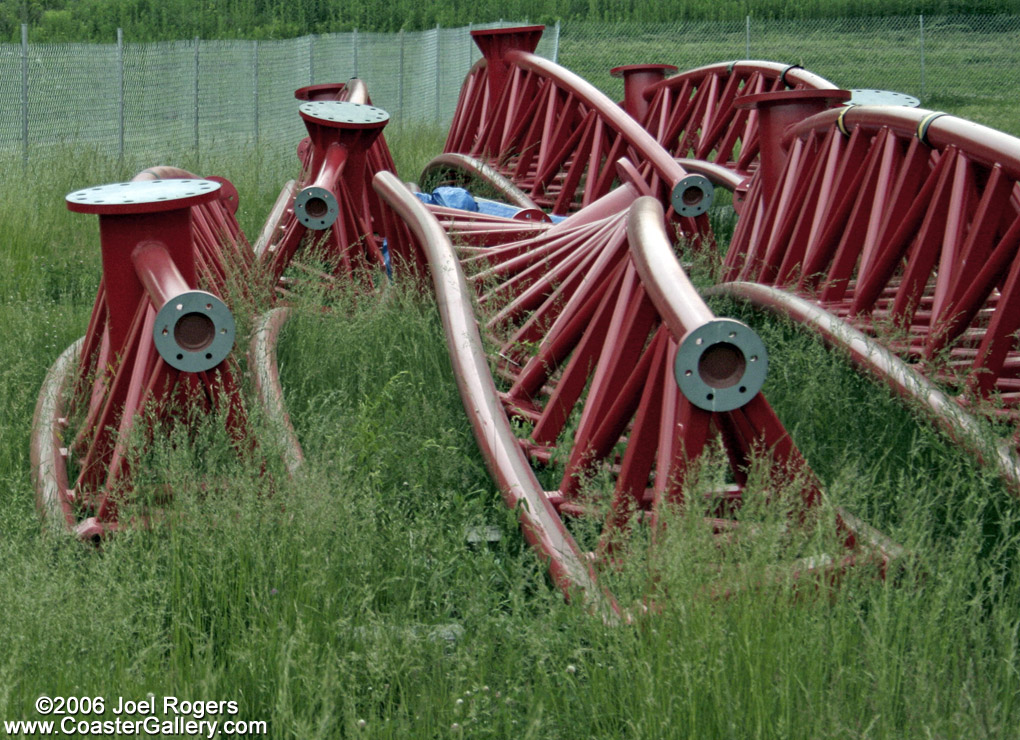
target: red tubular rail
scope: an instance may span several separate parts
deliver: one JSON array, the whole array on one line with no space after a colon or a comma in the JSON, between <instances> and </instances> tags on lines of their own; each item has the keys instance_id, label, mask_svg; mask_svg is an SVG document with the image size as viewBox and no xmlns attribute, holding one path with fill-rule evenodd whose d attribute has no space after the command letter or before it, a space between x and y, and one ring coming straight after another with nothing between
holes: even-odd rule
<instances>
[{"instance_id":1,"label":"red tubular rail","mask_svg":"<svg viewBox=\"0 0 1020 740\"><path fill-rule=\"evenodd\" d=\"M529 541L549 561L551 574L566 594L579 587L585 598L594 600L605 615L612 615L613 607L600 596L589 561L580 551L544 492L515 438L493 382L472 310L472 292L465 281L449 238L422 203L410 193L394 175L379 172L374 181L374 187L409 225L427 254L456 378L476 437L491 473L496 480L509 507L519 511L523 529Z\"/></svg>"},{"instance_id":2,"label":"red tubular rail","mask_svg":"<svg viewBox=\"0 0 1020 740\"><path fill-rule=\"evenodd\" d=\"M512 181L536 203L562 215L594 202L610 191L616 178L615 162L628 156L659 198L672 204L687 236L711 233L704 215L714 195L710 184L703 176L689 174L635 120L591 84L558 65L531 53L534 38L524 35L515 46L513 34L500 36L505 42L494 46L483 43L488 31L473 34L486 59L471 71L464 85L444 152L465 154L484 162ZM499 76L489 70L501 69Z\"/></svg>"},{"instance_id":3,"label":"red tubular rail","mask_svg":"<svg viewBox=\"0 0 1020 740\"><path fill-rule=\"evenodd\" d=\"M756 167L760 147L759 118L757 111L740 106L741 97L783 90L827 90L837 88L832 83L795 65L764 61L746 60L713 64L687 71L646 87L642 94L646 101L647 113L639 119L656 141L675 157L708 161L735 171L743 178Z\"/></svg>"},{"instance_id":4,"label":"red tubular rail","mask_svg":"<svg viewBox=\"0 0 1020 740\"><path fill-rule=\"evenodd\" d=\"M991 441L986 429L951 397L922 375L915 366L909 365L877 341L856 329L811 301L771 286L745 282L729 282L708 289L710 294L723 295L745 301L757 307L788 318L820 335L829 345L845 351L854 364L881 379L902 397L917 404L959 444L978 459L996 470L1001 478L1013 489L1020 490L1020 464L1014 451L1007 443Z\"/></svg>"},{"instance_id":5,"label":"red tubular rail","mask_svg":"<svg viewBox=\"0 0 1020 740\"><path fill-rule=\"evenodd\" d=\"M955 402L966 410L1017 421L1020 417L1020 255L1020 139L941 113L909 108L856 106L822 112L786 129L782 144L788 155L776 189L772 194L760 179L753 182L726 259L727 279L775 286L791 291L918 363L914 367L932 381L950 385ZM941 409L935 415L950 431L959 424Z\"/></svg>"},{"instance_id":6,"label":"red tubular rail","mask_svg":"<svg viewBox=\"0 0 1020 740\"><path fill-rule=\"evenodd\" d=\"M468 176L467 180L478 180L497 191L502 200L522 208L539 208L537 204L511 181L484 162L464 154L448 153L435 156L423 169L419 181L423 186L432 183L435 177L447 172L453 172Z\"/></svg>"}]
</instances>

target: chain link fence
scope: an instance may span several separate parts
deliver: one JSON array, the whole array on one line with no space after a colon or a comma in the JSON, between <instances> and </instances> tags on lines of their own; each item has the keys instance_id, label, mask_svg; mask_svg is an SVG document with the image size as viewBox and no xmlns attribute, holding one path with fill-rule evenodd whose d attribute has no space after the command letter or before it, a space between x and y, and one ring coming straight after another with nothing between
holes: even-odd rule
<instances>
[{"instance_id":1,"label":"chain link fence","mask_svg":"<svg viewBox=\"0 0 1020 740\"><path fill-rule=\"evenodd\" d=\"M292 146L304 133L292 91L304 85L362 77L367 83L374 103L390 112L395 126L407 121L449 124L463 78L479 54L470 37L471 27L391 34L354 32L272 41L184 41L140 44L0 44L0 152L34 156L59 143L93 147L105 153L156 158L253 143L263 147ZM642 24L574 22L547 28L537 53L557 60L617 99L622 98L622 82L608 73L616 65L650 62L671 63L684 70L719 61L748 58L797 63L842 87L890 89L918 96L925 107L943 110L1020 136L1015 90L1020 89L1020 16L911 17ZM474 28L517 25L504 22Z\"/></svg>"},{"instance_id":2,"label":"chain link fence","mask_svg":"<svg viewBox=\"0 0 1020 740\"><path fill-rule=\"evenodd\" d=\"M305 85L344 81L353 76L365 79L374 104L390 112L393 126L408 121L449 125L464 76L480 55L471 39L470 30L520 24L501 22L485 25L392 34L351 32L274 41L202 40L149 43L75 44L0 44L0 153L22 153L26 161L59 144L89 147L108 154L161 159L186 151L201 152L229 146L293 147L304 133L293 91ZM558 28L547 29L536 53L551 58L555 53Z\"/></svg>"},{"instance_id":3,"label":"chain link fence","mask_svg":"<svg viewBox=\"0 0 1020 740\"><path fill-rule=\"evenodd\" d=\"M737 59L758 59L798 64L844 88L872 88L903 92L920 98L922 107L937 109L1020 135L1020 118L1016 92L1020 86L1020 16L915 16L907 17L795 20L759 20L751 18L734 22L696 22L644 24L574 22L562 26L558 61L617 99L622 99L622 81L611 77L608 70L617 65L654 62L674 64L682 71L716 62Z\"/></svg>"}]
</instances>

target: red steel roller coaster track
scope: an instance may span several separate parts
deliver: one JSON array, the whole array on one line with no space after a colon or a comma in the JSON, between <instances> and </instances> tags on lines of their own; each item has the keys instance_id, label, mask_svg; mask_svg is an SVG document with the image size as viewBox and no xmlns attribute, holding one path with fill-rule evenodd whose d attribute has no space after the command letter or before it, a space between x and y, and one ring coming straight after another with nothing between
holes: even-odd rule
<instances>
[{"instance_id":1,"label":"red steel roller coaster track","mask_svg":"<svg viewBox=\"0 0 1020 740\"><path fill-rule=\"evenodd\" d=\"M703 512L715 533L733 533L753 460L765 459L776 480L795 481L801 514L820 503L821 489L760 391L768 357L756 334L741 323L715 317L698 296L677 262L665 229L665 212L638 177L558 225L527 224L502 218L505 240L493 246L499 219L423 205L393 177L382 172L373 185L407 223L427 256L459 389L480 447L509 507L518 507L527 538L549 562L552 575L567 595L578 587L607 609L611 604L595 586L597 576L635 523L646 518L655 525L664 506L682 504L698 460L717 434L728 454L731 484L706 496ZM837 523L846 552L837 559L805 559L792 565L802 572L838 569L857 561L865 551L884 566L898 548L842 511ZM585 481L601 470L612 474L615 489L603 506L600 541L592 552L583 552L566 524L574 517L595 516ZM566 456L556 489L544 490L533 468L553 470L556 455ZM480 221L485 225L487 247L470 247ZM484 353L479 323L495 348L490 358ZM511 420L530 429L526 437L515 436ZM451 239L469 245L454 249ZM490 375L490 360L499 368Z\"/></svg>"},{"instance_id":2,"label":"red steel roller coaster track","mask_svg":"<svg viewBox=\"0 0 1020 740\"><path fill-rule=\"evenodd\" d=\"M824 111L786 128L775 178L756 177L726 258L726 280L739 282L718 288L795 317L839 342L841 321L854 329L855 355L866 365L872 352L859 343L866 335L909 362L892 371L888 355L873 369L900 391L920 397L945 427L996 466L1015 488L1020 488L1020 468L1005 448L982 445L973 423L946 401L950 399L962 409L1016 424L1020 409L1020 139L946 114L917 109L875 106ZM1020 432L1014 432L1011 446L1020 445Z\"/></svg>"},{"instance_id":3,"label":"red steel roller coaster track","mask_svg":"<svg viewBox=\"0 0 1020 740\"><path fill-rule=\"evenodd\" d=\"M478 62L465 80L444 151L468 156L490 167L515 185L536 204L557 214L566 214L590 204L607 194L617 182L615 161L625 156L631 161L656 195L672 205L671 213L679 219L685 235L693 238L710 232L705 214L712 201L712 188L705 176L688 173L641 125L594 86L567 70L533 53L543 26L476 32L472 34L485 58Z\"/></svg>"}]
</instances>

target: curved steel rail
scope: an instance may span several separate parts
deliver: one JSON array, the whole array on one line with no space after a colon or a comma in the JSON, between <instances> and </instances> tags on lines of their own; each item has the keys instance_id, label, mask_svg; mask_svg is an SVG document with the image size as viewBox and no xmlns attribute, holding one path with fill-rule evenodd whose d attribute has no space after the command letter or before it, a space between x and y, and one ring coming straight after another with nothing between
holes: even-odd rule
<instances>
[{"instance_id":1,"label":"curved steel rail","mask_svg":"<svg viewBox=\"0 0 1020 740\"><path fill-rule=\"evenodd\" d=\"M949 396L928 380L912 366L906 363L879 343L814 303L774 287L749 282L730 282L715 286L707 291L707 295L720 295L739 299L805 326L821 336L828 344L847 353L853 363L883 381L898 394L916 405L969 453L997 470L1001 478L1011 487L1020 490L1020 461L1008 444L990 442L988 430L980 425L977 419L963 409Z\"/></svg>"},{"instance_id":2,"label":"curved steel rail","mask_svg":"<svg viewBox=\"0 0 1020 740\"><path fill-rule=\"evenodd\" d=\"M836 89L831 82L796 65L766 61L747 60L712 64L683 72L649 86L641 92L648 110L640 120L646 129L672 156L711 162L733 170L740 176L747 176L756 166L760 144L758 115L756 111L741 108L738 101L745 96L788 89Z\"/></svg>"},{"instance_id":3,"label":"curved steel rail","mask_svg":"<svg viewBox=\"0 0 1020 740\"><path fill-rule=\"evenodd\" d=\"M580 551L543 490L516 440L490 374L480 335L473 316L471 295L449 238L422 203L409 192L394 175L379 172L373 185L386 200L408 223L427 254L456 379L466 404L476 439L509 507L518 510L526 538L549 561L551 574L565 592L580 588L587 599L602 601L588 558ZM600 610L608 616L613 609L603 601Z\"/></svg>"},{"instance_id":4,"label":"curved steel rail","mask_svg":"<svg viewBox=\"0 0 1020 740\"><path fill-rule=\"evenodd\" d=\"M809 300L912 359L931 380L960 388L955 402L974 411L1013 420L1020 418L1020 203L1020 139L955 117L922 109L856 106L820 113L786 130L786 161L774 194L757 178L753 181L726 260L727 278L783 287Z\"/></svg>"},{"instance_id":5,"label":"curved steel rail","mask_svg":"<svg viewBox=\"0 0 1020 740\"><path fill-rule=\"evenodd\" d=\"M30 440L30 458L37 508L43 521L62 531L74 531L79 523L68 493L70 489L67 467L67 450L63 441L67 426L65 398L76 377L76 372L85 338L83 337L64 350L47 372L38 397L33 419Z\"/></svg>"},{"instance_id":6,"label":"curved steel rail","mask_svg":"<svg viewBox=\"0 0 1020 740\"><path fill-rule=\"evenodd\" d=\"M496 170L482 161L464 154L448 153L436 156L425 165L419 178L419 183L425 185L434 175L452 170L481 181L499 193L507 202L522 208L538 208L537 204L525 193L512 182Z\"/></svg>"},{"instance_id":7,"label":"curved steel rail","mask_svg":"<svg viewBox=\"0 0 1020 740\"><path fill-rule=\"evenodd\" d=\"M267 312L259 319L252 337L248 353L256 395L261 407L266 413L277 434L277 443L283 453L286 469L293 475L304 462L304 454L287 411L280 380L276 349L279 333L289 317L290 308L280 307Z\"/></svg>"},{"instance_id":8,"label":"curved steel rail","mask_svg":"<svg viewBox=\"0 0 1020 740\"><path fill-rule=\"evenodd\" d=\"M584 79L558 65L529 52L530 41L515 47L506 45L495 48L478 43L487 59L474 67L465 82L444 151L469 155L488 164L525 191L536 203L561 215L588 205L606 194L615 185L615 162L622 157L630 158L659 198L672 205L688 236L710 233L705 214L714 195L710 184L703 176L689 174L630 115Z\"/></svg>"}]
</instances>

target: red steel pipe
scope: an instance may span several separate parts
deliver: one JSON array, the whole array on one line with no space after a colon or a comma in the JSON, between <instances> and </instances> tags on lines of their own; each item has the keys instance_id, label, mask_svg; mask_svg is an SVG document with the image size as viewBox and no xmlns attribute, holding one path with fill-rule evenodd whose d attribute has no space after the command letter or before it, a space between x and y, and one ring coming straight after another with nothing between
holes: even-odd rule
<instances>
[{"instance_id":1,"label":"red steel pipe","mask_svg":"<svg viewBox=\"0 0 1020 740\"><path fill-rule=\"evenodd\" d=\"M774 287L746 282L722 283L709 289L709 294L731 297L792 320L813 330L829 345L846 351L853 363L881 380L902 397L914 401L952 438L977 458L994 467L1003 480L1013 489L1020 490L1020 461L1006 443L990 443L988 433L975 418L962 409L947 395L917 371L880 344L816 304Z\"/></svg>"},{"instance_id":2,"label":"red steel pipe","mask_svg":"<svg viewBox=\"0 0 1020 740\"><path fill-rule=\"evenodd\" d=\"M139 243L131 253L131 258L139 278L149 294L154 306L160 307L173 300L179 295L192 289L174 262L167 249L161 242L146 240Z\"/></svg>"},{"instance_id":3,"label":"red steel pipe","mask_svg":"<svg viewBox=\"0 0 1020 740\"><path fill-rule=\"evenodd\" d=\"M628 144L640 153L643 161L649 163L654 171L670 188L672 202L679 212L685 203L691 212L683 215L698 215L708 210L713 198L713 192L702 183L703 177L689 175L677 161L667 153L641 125L590 83L579 76L554 63L530 53L514 50L506 54L507 61L526 70L537 72L544 77L554 80L562 87L588 106L597 110L606 123L620 134Z\"/></svg>"},{"instance_id":4,"label":"red steel pipe","mask_svg":"<svg viewBox=\"0 0 1020 740\"><path fill-rule=\"evenodd\" d=\"M666 64L634 64L615 67L610 70L611 76L624 79L624 95L623 108L638 121L643 121L649 109L649 101L645 94L651 86L665 79L666 75L678 71L677 66Z\"/></svg>"},{"instance_id":5,"label":"red steel pipe","mask_svg":"<svg viewBox=\"0 0 1020 740\"><path fill-rule=\"evenodd\" d=\"M735 107L756 109L759 114L760 175L765 189L764 194L767 202L775 196L786 160L786 152L783 135L787 128L829 108L835 107L850 100L851 94L850 90L832 89L802 89L770 92L744 96L734 103Z\"/></svg>"},{"instance_id":6,"label":"red steel pipe","mask_svg":"<svg viewBox=\"0 0 1020 740\"><path fill-rule=\"evenodd\" d=\"M685 396L699 408L712 411L730 411L746 405L760 392L767 374L768 355L764 344L755 332L741 322L726 318L717 318L705 303L678 262L664 227L664 214L661 204L652 197L644 196L635 201L628 217L628 233L631 255L644 289L678 345L674 369L677 382Z\"/></svg>"}]
</instances>

